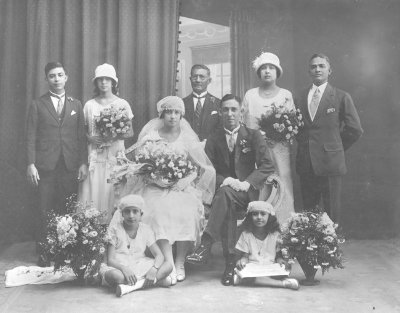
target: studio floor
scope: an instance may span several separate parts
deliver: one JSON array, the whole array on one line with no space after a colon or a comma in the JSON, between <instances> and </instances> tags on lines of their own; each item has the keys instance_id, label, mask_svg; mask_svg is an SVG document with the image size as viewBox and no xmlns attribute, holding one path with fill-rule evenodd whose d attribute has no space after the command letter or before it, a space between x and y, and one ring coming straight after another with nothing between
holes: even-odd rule
<instances>
[{"instance_id":1,"label":"studio floor","mask_svg":"<svg viewBox=\"0 0 400 313\"><path fill-rule=\"evenodd\" d=\"M213 257L208 264L201 267L187 267L187 280L169 288L156 288L134 292L117 299L112 291L104 288L79 286L74 282L70 282L53 285L31 285L9 288L4 287L5 271L20 265L35 265L36 258L34 242L17 243L2 249L0 256L0 312L41 312L84 312L138 312L142 313L153 312L229 312L233 313L240 312L298 312L362 312L400 312L400 239L389 240L350 240L343 245L346 261L344 270L331 270L323 276L318 272L316 278L320 280L320 285L311 287L302 286L298 291L260 287L247 287L243 286L225 287L221 285L219 279L224 266L220 245L213 246ZM304 276L299 266L295 263L292 273L293 277L301 280Z\"/></svg>"}]
</instances>

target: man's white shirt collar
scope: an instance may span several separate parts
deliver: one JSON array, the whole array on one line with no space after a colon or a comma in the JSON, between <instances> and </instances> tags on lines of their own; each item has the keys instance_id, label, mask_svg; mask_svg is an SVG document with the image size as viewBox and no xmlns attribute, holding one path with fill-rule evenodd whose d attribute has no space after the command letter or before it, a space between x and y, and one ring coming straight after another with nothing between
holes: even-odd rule
<instances>
[{"instance_id":1,"label":"man's white shirt collar","mask_svg":"<svg viewBox=\"0 0 400 313\"><path fill-rule=\"evenodd\" d=\"M207 91L204 92L200 94L199 95L194 92L192 92L194 106L194 110L196 110L196 106L198 101L197 97L201 97L200 100L202 107L204 106L205 98L206 94L207 96Z\"/></svg>"},{"instance_id":2,"label":"man's white shirt collar","mask_svg":"<svg viewBox=\"0 0 400 313\"><path fill-rule=\"evenodd\" d=\"M65 93L66 95L65 91L63 94L59 95L58 95L53 92L49 91L49 95L50 93L51 100L56 111L57 111L59 98L61 98L63 102L64 104L65 102Z\"/></svg>"}]
</instances>

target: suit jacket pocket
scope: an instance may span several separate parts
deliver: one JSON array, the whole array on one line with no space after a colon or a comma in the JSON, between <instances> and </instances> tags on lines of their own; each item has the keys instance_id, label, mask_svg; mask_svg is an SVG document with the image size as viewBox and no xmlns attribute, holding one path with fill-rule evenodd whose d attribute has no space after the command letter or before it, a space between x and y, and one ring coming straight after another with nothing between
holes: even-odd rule
<instances>
[{"instance_id":1,"label":"suit jacket pocket","mask_svg":"<svg viewBox=\"0 0 400 313\"><path fill-rule=\"evenodd\" d=\"M343 148L343 145L340 143L325 143L324 146L324 150L327 152L333 152L345 150Z\"/></svg>"}]
</instances>

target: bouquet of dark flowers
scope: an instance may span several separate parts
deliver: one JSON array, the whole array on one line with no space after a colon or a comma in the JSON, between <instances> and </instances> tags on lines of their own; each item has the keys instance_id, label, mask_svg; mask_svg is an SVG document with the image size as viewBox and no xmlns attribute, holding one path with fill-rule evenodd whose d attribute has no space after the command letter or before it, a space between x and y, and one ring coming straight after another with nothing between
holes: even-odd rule
<instances>
[{"instance_id":1,"label":"bouquet of dark flowers","mask_svg":"<svg viewBox=\"0 0 400 313\"><path fill-rule=\"evenodd\" d=\"M115 139L121 139L126 138L132 134L129 116L127 110L124 108L118 108L113 107L109 108L106 108L100 112L100 116L95 117L95 125L97 130L100 135L105 141L109 141Z\"/></svg>"},{"instance_id":2,"label":"bouquet of dark flowers","mask_svg":"<svg viewBox=\"0 0 400 313\"><path fill-rule=\"evenodd\" d=\"M294 263L294 259L297 259L307 277L306 269L313 269L314 273L319 269L322 269L322 275L331 267L335 269L338 268L344 268L343 264L343 254L340 248L340 244L344 243L344 239L337 231L338 225L333 223L329 216L318 207L314 208L316 209L299 213L294 213L283 226L282 233L283 244L282 245L282 256L290 262L288 263Z\"/></svg>"},{"instance_id":3,"label":"bouquet of dark flowers","mask_svg":"<svg viewBox=\"0 0 400 313\"><path fill-rule=\"evenodd\" d=\"M102 214L95 208L90 206L84 206L71 197L67 205L67 210L68 214L60 216L50 212L48 221L46 241L40 244L44 252L54 264L54 271L61 271L69 267L80 280L87 280L97 276L102 261L105 253L105 248L108 241L107 231L107 227L99 222Z\"/></svg>"},{"instance_id":4,"label":"bouquet of dark flowers","mask_svg":"<svg viewBox=\"0 0 400 313\"><path fill-rule=\"evenodd\" d=\"M299 109L288 109L286 104L290 99L286 98L284 103L280 105L273 103L271 109L260 117L258 123L261 131L265 133L265 136L268 141L273 144L276 143L288 143L292 144L294 138L298 133L300 128L304 126L303 118L301 113Z\"/></svg>"},{"instance_id":5,"label":"bouquet of dark flowers","mask_svg":"<svg viewBox=\"0 0 400 313\"><path fill-rule=\"evenodd\" d=\"M187 154L176 150L170 147L168 143L164 141L159 141L149 140L135 150L134 155L134 162L138 164L143 164L141 171L145 176L146 180L159 186L165 188L171 187L181 179L197 173L197 167L190 159Z\"/></svg>"}]
</instances>

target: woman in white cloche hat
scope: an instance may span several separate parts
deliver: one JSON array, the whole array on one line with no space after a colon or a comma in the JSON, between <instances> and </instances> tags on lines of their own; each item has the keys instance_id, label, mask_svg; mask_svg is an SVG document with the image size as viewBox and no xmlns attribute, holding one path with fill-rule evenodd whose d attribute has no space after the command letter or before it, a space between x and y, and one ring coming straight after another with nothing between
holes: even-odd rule
<instances>
[{"instance_id":1,"label":"woman in white cloche hat","mask_svg":"<svg viewBox=\"0 0 400 313\"><path fill-rule=\"evenodd\" d=\"M243 99L244 117L244 121L247 126L251 128L259 129L258 121L263 114L268 115L272 110L272 105L283 106L290 110L295 108L291 92L278 86L276 82L283 72L278 56L269 52L264 52L253 61L253 67L259 79L260 85L247 91ZM273 143L267 141L271 157L274 163L275 169L282 181L284 186L284 195L280 207L276 208L278 220L282 225L294 210L293 185L290 161L290 146L281 142Z\"/></svg>"},{"instance_id":2,"label":"woman in white cloche hat","mask_svg":"<svg viewBox=\"0 0 400 313\"><path fill-rule=\"evenodd\" d=\"M125 100L119 97L117 92L118 80L115 69L112 65L105 63L96 67L94 78L92 79L94 86L94 97L85 103L84 109L85 121L88 143L88 155L89 171L88 178L81 184L78 197L80 201L86 204L92 203L98 210L105 213L103 221L108 224L111 219L115 204L113 184L109 181L112 168L116 163L116 156L118 152L125 150L124 139L133 136L132 123L133 114L129 103ZM96 121L110 111L108 110L119 110L123 116L122 123L117 128L115 136L111 133L103 134L101 129Z\"/></svg>"}]
</instances>

